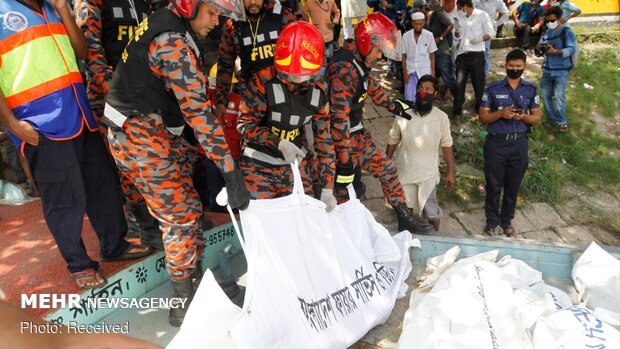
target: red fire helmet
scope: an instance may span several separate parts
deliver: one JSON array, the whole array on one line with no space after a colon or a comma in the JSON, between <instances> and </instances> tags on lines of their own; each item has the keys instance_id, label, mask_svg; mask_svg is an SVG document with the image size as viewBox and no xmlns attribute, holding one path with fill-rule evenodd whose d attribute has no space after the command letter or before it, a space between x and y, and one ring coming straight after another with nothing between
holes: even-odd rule
<instances>
[{"instance_id":1,"label":"red fire helmet","mask_svg":"<svg viewBox=\"0 0 620 349\"><path fill-rule=\"evenodd\" d=\"M243 5L242 0L174 0L174 3L181 16L189 20L195 19L197 15L200 2L204 2L206 4L214 7L222 15L236 19L245 20L245 11Z\"/></svg>"},{"instance_id":2,"label":"red fire helmet","mask_svg":"<svg viewBox=\"0 0 620 349\"><path fill-rule=\"evenodd\" d=\"M381 49L384 55L388 58L395 60L400 60L403 58L398 56L400 42L399 38L400 34L395 25L390 19L381 13L376 12L367 16L359 22L355 29L355 40L358 50L363 57L367 56L373 47L377 47Z\"/></svg>"},{"instance_id":3,"label":"red fire helmet","mask_svg":"<svg viewBox=\"0 0 620 349\"><path fill-rule=\"evenodd\" d=\"M324 42L321 34L317 28L305 21L298 21L291 23L284 27L277 40L274 58L274 65L278 72L293 76L311 76L317 73L322 67L324 58Z\"/></svg>"}]
</instances>

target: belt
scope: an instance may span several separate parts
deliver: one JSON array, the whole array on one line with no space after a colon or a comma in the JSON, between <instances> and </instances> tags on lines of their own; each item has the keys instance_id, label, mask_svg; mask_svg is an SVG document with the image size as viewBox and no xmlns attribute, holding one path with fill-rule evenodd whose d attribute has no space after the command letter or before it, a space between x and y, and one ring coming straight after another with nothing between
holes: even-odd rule
<instances>
[{"instance_id":1,"label":"belt","mask_svg":"<svg viewBox=\"0 0 620 349\"><path fill-rule=\"evenodd\" d=\"M504 134L490 133L489 135L488 133L488 138L493 140L514 141L524 138L528 138L526 133L520 133Z\"/></svg>"},{"instance_id":2,"label":"belt","mask_svg":"<svg viewBox=\"0 0 620 349\"><path fill-rule=\"evenodd\" d=\"M471 55L482 54L485 52L483 51L468 51L461 54L464 55Z\"/></svg>"}]
</instances>

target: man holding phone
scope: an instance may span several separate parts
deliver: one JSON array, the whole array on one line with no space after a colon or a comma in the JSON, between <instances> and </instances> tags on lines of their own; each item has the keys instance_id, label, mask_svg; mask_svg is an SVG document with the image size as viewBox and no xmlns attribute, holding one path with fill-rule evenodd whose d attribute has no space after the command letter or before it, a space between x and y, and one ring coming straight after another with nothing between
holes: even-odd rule
<instances>
[{"instance_id":1,"label":"man holding phone","mask_svg":"<svg viewBox=\"0 0 620 349\"><path fill-rule=\"evenodd\" d=\"M504 234L510 237L517 237L517 232L511 225L514 214L518 190L528 165L528 146L527 135L532 125L540 121L541 114L537 86L520 78L526 67L526 54L517 48L506 55L506 78L489 84L483 93L481 105L479 112L479 121L487 125L488 136L484 145L484 168L486 183L486 195L485 206L486 224L483 234L493 236L498 225L502 226ZM500 214L500 198L503 189Z\"/></svg>"}]
</instances>

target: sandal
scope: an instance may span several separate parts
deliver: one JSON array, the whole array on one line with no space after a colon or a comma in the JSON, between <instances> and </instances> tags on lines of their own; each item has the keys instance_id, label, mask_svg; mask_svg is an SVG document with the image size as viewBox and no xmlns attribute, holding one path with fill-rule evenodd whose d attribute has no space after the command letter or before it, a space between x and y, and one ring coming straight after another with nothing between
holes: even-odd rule
<instances>
[{"instance_id":1,"label":"sandal","mask_svg":"<svg viewBox=\"0 0 620 349\"><path fill-rule=\"evenodd\" d=\"M88 268L78 272L70 273L71 278L76 284L79 289L84 290L98 288L105 285L108 281L100 275L96 270L92 268ZM97 283L92 283L93 280Z\"/></svg>"},{"instance_id":2,"label":"sandal","mask_svg":"<svg viewBox=\"0 0 620 349\"><path fill-rule=\"evenodd\" d=\"M135 259L143 257L148 255L152 253L152 249L149 247L140 245L130 244L126 250L118 256L110 258L102 258L102 262L111 262L118 261ZM138 250L133 252L132 250Z\"/></svg>"}]
</instances>

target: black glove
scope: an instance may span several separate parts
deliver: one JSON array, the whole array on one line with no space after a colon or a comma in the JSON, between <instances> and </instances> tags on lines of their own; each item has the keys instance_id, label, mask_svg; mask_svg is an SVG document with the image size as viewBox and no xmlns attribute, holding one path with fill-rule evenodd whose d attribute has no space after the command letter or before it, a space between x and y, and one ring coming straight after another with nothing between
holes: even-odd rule
<instances>
[{"instance_id":1,"label":"black glove","mask_svg":"<svg viewBox=\"0 0 620 349\"><path fill-rule=\"evenodd\" d=\"M355 173L353 163L352 161L348 161L347 163L343 164L339 162L337 163L336 170L335 185L339 187L345 187L354 181L354 177Z\"/></svg>"},{"instance_id":2,"label":"black glove","mask_svg":"<svg viewBox=\"0 0 620 349\"><path fill-rule=\"evenodd\" d=\"M235 168L232 172L222 173L225 180L228 197L228 202L230 206L234 209L235 208L242 210L246 209L248 207L250 199L250 194L246 188L241 169Z\"/></svg>"},{"instance_id":3,"label":"black glove","mask_svg":"<svg viewBox=\"0 0 620 349\"><path fill-rule=\"evenodd\" d=\"M414 108L415 104L414 102L403 100L402 100L397 99L393 101L395 107L389 111L394 114L402 117L410 121L412 116L408 113L406 112Z\"/></svg>"}]
</instances>

